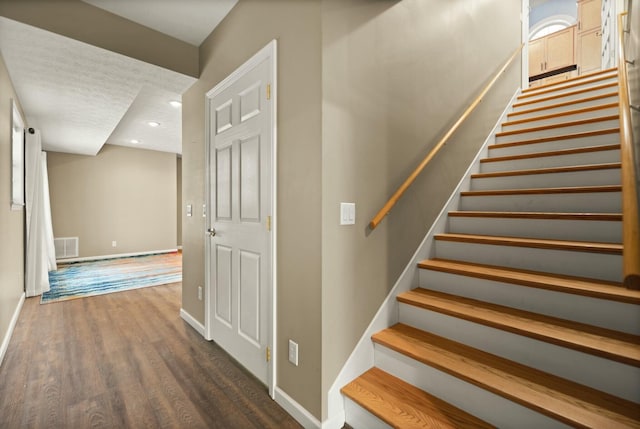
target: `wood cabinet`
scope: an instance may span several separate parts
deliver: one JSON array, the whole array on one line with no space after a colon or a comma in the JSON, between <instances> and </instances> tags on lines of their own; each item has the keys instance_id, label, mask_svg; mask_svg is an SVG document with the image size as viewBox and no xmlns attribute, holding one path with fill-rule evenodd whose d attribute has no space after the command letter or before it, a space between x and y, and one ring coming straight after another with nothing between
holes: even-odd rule
<instances>
[{"instance_id":1,"label":"wood cabinet","mask_svg":"<svg viewBox=\"0 0 640 429\"><path fill-rule=\"evenodd\" d=\"M544 37L534 40L529 43L529 76L533 76L564 68L575 64L575 51L574 47L575 35L575 25L548 35Z\"/></svg>"},{"instance_id":2,"label":"wood cabinet","mask_svg":"<svg viewBox=\"0 0 640 429\"><path fill-rule=\"evenodd\" d=\"M600 70L602 62L602 40L601 17L601 10L602 4L601 0L578 0L577 4L578 20L576 38L576 60L578 67L578 72L580 75Z\"/></svg>"}]
</instances>

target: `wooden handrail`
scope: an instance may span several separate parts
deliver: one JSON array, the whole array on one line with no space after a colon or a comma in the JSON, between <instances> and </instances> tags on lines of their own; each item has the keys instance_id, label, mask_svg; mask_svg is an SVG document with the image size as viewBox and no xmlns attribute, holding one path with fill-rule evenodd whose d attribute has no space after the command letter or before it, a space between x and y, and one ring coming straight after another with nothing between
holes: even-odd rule
<instances>
[{"instance_id":1,"label":"wooden handrail","mask_svg":"<svg viewBox=\"0 0 640 429\"><path fill-rule=\"evenodd\" d=\"M369 223L369 228L372 230L376 228L406 191L413 183L426 166L445 144L453 134L468 117L481 101L502 74L514 60L522 49L525 44L521 44L514 52L508 60L487 85L480 94L469 106L458 120L453 125L429 153L396 191Z\"/></svg>"},{"instance_id":2,"label":"wooden handrail","mask_svg":"<svg viewBox=\"0 0 640 429\"><path fill-rule=\"evenodd\" d=\"M623 284L630 289L640 289L640 241L638 207L638 194L636 184L636 171L633 150L633 142L629 94L624 47L623 17L628 13L624 12L618 15L618 57L620 128L621 152L622 198L623 224Z\"/></svg>"}]
</instances>

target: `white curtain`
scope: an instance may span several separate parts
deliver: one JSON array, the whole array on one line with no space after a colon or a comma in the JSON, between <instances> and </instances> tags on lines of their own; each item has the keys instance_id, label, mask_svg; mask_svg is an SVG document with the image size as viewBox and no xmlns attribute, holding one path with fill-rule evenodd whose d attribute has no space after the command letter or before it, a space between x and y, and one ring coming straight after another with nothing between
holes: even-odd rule
<instances>
[{"instance_id":1,"label":"white curtain","mask_svg":"<svg viewBox=\"0 0 640 429\"><path fill-rule=\"evenodd\" d=\"M42 149L40 132L35 129L34 133L26 132L25 156L26 182L26 267L25 280L27 297L39 295L49 290L49 284L48 271L56 269L55 253L51 215L46 157L46 153Z\"/></svg>"}]
</instances>

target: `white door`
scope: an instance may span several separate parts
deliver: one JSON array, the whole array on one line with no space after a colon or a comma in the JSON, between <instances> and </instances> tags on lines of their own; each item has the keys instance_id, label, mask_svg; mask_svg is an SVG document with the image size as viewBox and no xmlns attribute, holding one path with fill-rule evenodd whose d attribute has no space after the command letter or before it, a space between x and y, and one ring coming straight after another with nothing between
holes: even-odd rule
<instances>
[{"instance_id":1,"label":"white door","mask_svg":"<svg viewBox=\"0 0 640 429\"><path fill-rule=\"evenodd\" d=\"M271 222L273 199L273 134L274 121L273 100L270 94L274 76L274 55L251 60L208 94L208 138L209 214L207 220L208 236L208 335L265 384L272 385L268 350L272 336L272 233Z\"/></svg>"}]
</instances>

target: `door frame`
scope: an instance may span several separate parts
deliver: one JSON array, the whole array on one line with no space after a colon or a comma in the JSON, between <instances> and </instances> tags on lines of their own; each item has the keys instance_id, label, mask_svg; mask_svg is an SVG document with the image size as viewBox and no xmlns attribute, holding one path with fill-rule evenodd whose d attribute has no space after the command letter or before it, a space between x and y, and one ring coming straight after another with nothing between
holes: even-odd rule
<instances>
[{"instance_id":1,"label":"door frame","mask_svg":"<svg viewBox=\"0 0 640 429\"><path fill-rule=\"evenodd\" d=\"M529 21L530 7L529 0L522 0L522 6L520 15L522 28L521 31L521 38L524 45L521 54L521 87L523 90L529 88L528 63L529 39Z\"/></svg>"},{"instance_id":2,"label":"door frame","mask_svg":"<svg viewBox=\"0 0 640 429\"><path fill-rule=\"evenodd\" d=\"M271 154L271 205L272 209L271 218L271 281L270 293L268 295L268 306L270 310L267 339L267 343L271 354L271 358L268 363L268 388L270 396L274 399L277 376L277 351L276 346L277 320L277 196L277 40L274 39L205 94L205 189L206 219L203 234L206 238L205 243L205 284L204 288L205 310L205 339L212 341L212 322L211 318L212 300L210 264L211 248L211 240L208 239L209 235L206 229L210 227L212 221L211 210L212 205L210 200L211 192L210 180L211 176L210 154L211 138L211 114L210 101L221 92L228 88L248 72L265 60L270 60L272 77L270 94L271 98L271 115L269 119L270 124L272 149Z\"/></svg>"}]
</instances>

